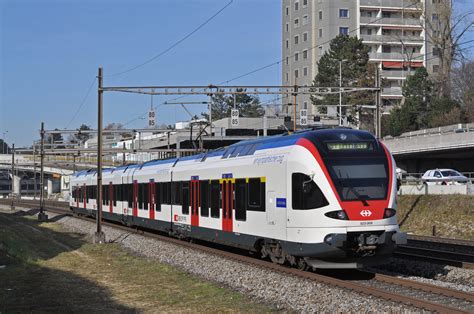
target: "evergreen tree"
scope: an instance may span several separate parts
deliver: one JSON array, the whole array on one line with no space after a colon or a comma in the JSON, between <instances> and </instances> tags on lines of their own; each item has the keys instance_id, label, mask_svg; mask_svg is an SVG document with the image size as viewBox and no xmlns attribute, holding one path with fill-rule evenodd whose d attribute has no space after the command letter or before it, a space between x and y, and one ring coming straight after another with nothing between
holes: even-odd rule
<instances>
[{"instance_id":1,"label":"evergreen tree","mask_svg":"<svg viewBox=\"0 0 474 314\"><path fill-rule=\"evenodd\" d=\"M342 65L342 87L359 87L374 86L375 78L375 70L374 66L368 64L369 58L369 48L363 44L361 40L356 37L352 37L345 35L339 35L330 42L330 48L323 55L318 63L318 73L313 81L313 86L318 87L339 87L340 73L340 61L343 60ZM356 93L344 93L342 99L342 105L373 105L375 97L372 92L358 92ZM311 101L317 108L320 113L327 113L327 106L337 106L339 103L339 95L336 94L321 96L312 96ZM354 115L357 108L345 109L349 107L343 107L342 112L343 116L347 116L350 121L355 119Z\"/></svg>"},{"instance_id":2,"label":"evergreen tree","mask_svg":"<svg viewBox=\"0 0 474 314\"><path fill-rule=\"evenodd\" d=\"M244 117L259 117L263 116L264 112L264 108L260 105L260 101L258 97L253 95L249 95L245 93L235 95L235 108L239 110L239 116ZM232 95L227 96L223 94L216 94L212 96L212 120L218 120L223 118L230 117L231 111L234 107L234 96ZM202 116L207 119L209 118L207 113L202 113ZM242 89L237 89L237 92L246 92Z\"/></svg>"}]
</instances>

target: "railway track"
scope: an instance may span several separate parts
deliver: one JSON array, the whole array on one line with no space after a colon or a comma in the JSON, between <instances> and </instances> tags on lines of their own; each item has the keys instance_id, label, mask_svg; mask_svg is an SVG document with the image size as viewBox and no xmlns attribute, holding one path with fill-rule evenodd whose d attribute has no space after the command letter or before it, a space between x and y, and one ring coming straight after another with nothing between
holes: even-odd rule
<instances>
[{"instance_id":1,"label":"railway track","mask_svg":"<svg viewBox=\"0 0 474 314\"><path fill-rule=\"evenodd\" d=\"M315 281L329 285L376 297L387 300L401 303L430 311L456 313L474 313L474 294L414 281L367 271L357 271L363 276L363 280L355 280L341 279L328 272L318 273L291 268L246 255L215 248L211 246L188 242L151 232L132 229L142 235L197 250L229 259L291 275ZM67 203L50 201L45 203L45 207L50 211L61 214L70 213ZM37 207L39 202L31 200L17 200L14 204L19 207ZM103 224L130 232L132 228L113 223L105 222ZM11 201L0 200L0 204L11 204ZM91 218L76 217L80 219L91 220Z\"/></svg>"}]
</instances>

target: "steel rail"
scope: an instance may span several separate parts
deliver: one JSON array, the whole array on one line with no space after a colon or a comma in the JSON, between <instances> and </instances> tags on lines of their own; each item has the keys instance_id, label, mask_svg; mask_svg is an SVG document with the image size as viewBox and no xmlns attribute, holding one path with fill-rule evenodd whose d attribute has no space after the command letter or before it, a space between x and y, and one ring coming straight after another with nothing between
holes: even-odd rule
<instances>
[{"instance_id":1,"label":"steel rail","mask_svg":"<svg viewBox=\"0 0 474 314\"><path fill-rule=\"evenodd\" d=\"M243 255L221 250L200 244L191 242L186 242L182 240L145 231L138 229L134 229L142 235L185 247L202 251L225 258L268 269L302 278L314 280L321 283L364 294L395 302L399 302L419 308L442 313L470 313L460 309L445 305L393 292L385 291L376 288L323 275L311 272L290 268L267 261L250 257ZM444 288L408 280L404 280L404 287L416 287L425 286L421 290L434 293L441 294L435 291L443 291L443 295L472 301L473 294L460 292ZM65 202L58 202L50 201L44 205L51 211L63 214L70 205ZM375 274L377 280L388 282L401 282L403 279L395 279L387 275ZM111 227L129 231L133 230L132 228L114 223L104 222L104 224ZM18 206L37 204L33 199L26 202L17 201ZM75 218L91 221L91 218L79 217Z\"/></svg>"}]
</instances>

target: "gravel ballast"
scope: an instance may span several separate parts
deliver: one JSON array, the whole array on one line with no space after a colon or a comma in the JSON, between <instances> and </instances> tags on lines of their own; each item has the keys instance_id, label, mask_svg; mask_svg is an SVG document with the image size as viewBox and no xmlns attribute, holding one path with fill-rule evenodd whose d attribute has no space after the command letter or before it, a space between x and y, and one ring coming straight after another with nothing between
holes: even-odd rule
<instances>
[{"instance_id":1,"label":"gravel ballast","mask_svg":"<svg viewBox=\"0 0 474 314\"><path fill-rule=\"evenodd\" d=\"M415 308L333 287L308 280L279 273L188 248L146 237L132 232L128 233L112 227L104 226L103 229L106 235L107 239L119 243L128 250L139 255L154 259L160 262L175 266L189 273L219 284L247 295L254 299L280 309L307 312L336 311L341 312L403 312L416 310ZM94 223L70 217L64 217L57 221L71 231L93 235L96 227Z\"/></svg>"}]
</instances>

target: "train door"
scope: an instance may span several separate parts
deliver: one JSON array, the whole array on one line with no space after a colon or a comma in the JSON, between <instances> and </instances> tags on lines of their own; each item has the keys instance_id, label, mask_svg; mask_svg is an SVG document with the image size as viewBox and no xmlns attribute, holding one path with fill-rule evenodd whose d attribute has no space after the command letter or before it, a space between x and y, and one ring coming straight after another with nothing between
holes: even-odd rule
<instances>
[{"instance_id":1,"label":"train door","mask_svg":"<svg viewBox=\"0 0 474 314\"><path fill-rule=\"evenodd\" d=\"M133 216L138 216L138 184L137 180L134 180L133 183Z\"/></svg>"},{"instance_id":2,"label":"train door","mask_svg":"<svg viewBox=\"0 0 474 314\"><path fill-rule=\"evenodd\" d=\"M109 212L112 213L113 213L113 201L114 199L113 186L112 182L109 182L108 192L109 198L108 196L109 202Z\"/></svg>"},{"instance_id":3,"label":"train door","mask_svg":"<svg viewBox=\"0 0 474 314\"><path fill-rule=\"evenodd\" d=\"M86 189L86 183L84 183L83 186L83 188L81 192L82 192L83 201L83 205L84 209L87 209Z\"/></svg>"},{"instance_id":4,"label":"train door","mask_svg":"<svg viewBox=\"0 0 474 314\"><path fill-rule=\"evenodd\" d=\"M200 195L200 185L198 180L191 180L191 190L190 195L191 201L190 199L191 207L191 225L194 226L199 226L199 217Z\"/></svg>"},{"instance_id":5,"label":"train door","mask_svg":"<svg viewBox=\"0 0 474 314\"><path fill-rule=\"evenodd\" d=\"M150 180L149 185L148 191L149 209L149 219L154 220L155 218L155 185L154 180Z\"/></svg>"},{"instance_id":6,"label":"train door","mask_svg":"<svg viewBox=\"0 0 474 314\"><path fill-rule=\"evenodd\" d=\"M267 224L270 225L275 225L276 223L277 213L275 192L273 191L268 191L267 194L267 205L266 212Z\"/></svg>"},{"instance_id":7,"label":"train door","mask_svg":"<svg viewBox=\"0 0 474 314\"><path fill-rule=\"evenodd\" d=\"M222 230L228 232L233 232L233 214L232 210L233 204L233 192L234 186L233 179L222 179L221 182L222 207L223 211L222 217Z\"/></svg>"}]
</instances>

